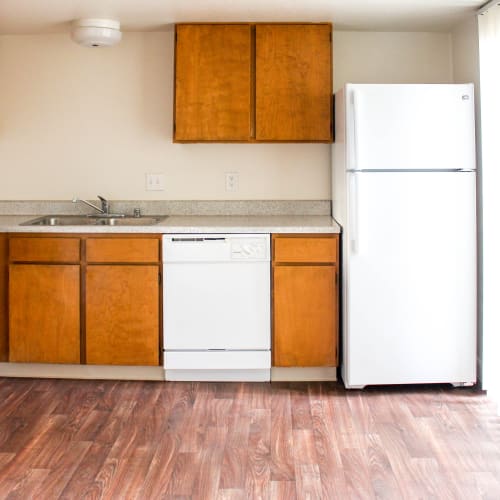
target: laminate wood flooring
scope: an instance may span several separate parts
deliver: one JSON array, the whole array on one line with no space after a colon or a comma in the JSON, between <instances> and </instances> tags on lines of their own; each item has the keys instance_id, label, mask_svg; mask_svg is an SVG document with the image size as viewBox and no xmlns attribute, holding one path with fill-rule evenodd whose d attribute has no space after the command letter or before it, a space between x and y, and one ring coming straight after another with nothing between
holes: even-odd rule
<instances>
[{"instance_id":1,"label":"laminate wood flooring","mask_svg":"<svg viewBox=\"0 0 500 500\"><path fill-rule=\"evenodd\" d=\"M389 388L346 391L338 383L183 383L0 379L0 499L7 499L272 499L500 499L500 420L485 395L470 389L453 389L445 387Z\"/></svg>"}]
</instances>

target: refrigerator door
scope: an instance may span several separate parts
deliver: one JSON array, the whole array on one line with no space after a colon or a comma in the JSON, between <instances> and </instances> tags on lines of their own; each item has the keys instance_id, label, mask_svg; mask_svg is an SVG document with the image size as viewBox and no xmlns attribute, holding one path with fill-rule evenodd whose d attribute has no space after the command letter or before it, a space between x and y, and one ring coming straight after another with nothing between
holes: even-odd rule
<instances>
[{"instance_id":1,"label":"refrigerator door","mask_svg":"<svg viewBox=\"0 0 500 500\"><path fill-rule=\"evenodd\" d=\"M434 170L475 169L474 97L472 84L389 84L347 84L346 89L348 156L347 169L360 170Z\"/></svg>"},{"instance_id":2,"label":"refrigerator door","mask_svg":"<svg viewBox=\"0 0 500 500\"><path fill-rule=\"evenodd\" d=\"M476 379L476 242L475 215L475 173L435 172L365 172L348 174L349 219L344 236L344 348L343 379L348 389L373 384L448 383L473 383Z\"/></svg>"}]
</instances>

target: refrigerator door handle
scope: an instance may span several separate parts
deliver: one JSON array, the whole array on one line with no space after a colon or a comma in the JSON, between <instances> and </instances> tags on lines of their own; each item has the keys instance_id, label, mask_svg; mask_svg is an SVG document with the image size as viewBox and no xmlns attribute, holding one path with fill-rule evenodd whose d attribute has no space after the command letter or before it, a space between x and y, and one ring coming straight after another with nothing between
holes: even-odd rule
<instances>
[{"instance_id":1,"label":"refrigerator door handle","mask_svg":"<svg viewBox=\"0 0 500 500\"><path fill-rule=\"evenodd\" d=\"M349 242L352 254L354 254L359 252L358 218L358 197L357 174L353 172L349 176L349 211L350 215L349 220Z\"/></svg>"},{"instance_id":2,"label":"refrigerator door handle","mask_svg":"<svg viewBox=\"0 0 500 500\"><path fill-rule=\"evenodd\" d=\"M347 116L350 116L352 133L348 135L350 136L349 151L350 155L348 167L349 170L358 170L358 135L357 126L358 122L357 115L357 103L356 92L357 91L353 90L350 97L351 103L351 113Z\"/></svg>"}]
</instances>

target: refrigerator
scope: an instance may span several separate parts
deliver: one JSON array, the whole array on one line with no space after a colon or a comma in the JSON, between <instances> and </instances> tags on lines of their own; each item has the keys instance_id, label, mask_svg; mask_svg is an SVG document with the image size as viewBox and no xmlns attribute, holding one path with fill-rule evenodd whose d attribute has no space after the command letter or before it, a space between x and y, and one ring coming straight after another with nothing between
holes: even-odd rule
<instances>
[{"instance_id":1,"label":"refrigerator","mask_svg":"<svg viewBox=\"0 0 500 500\"><path fill-rule=\"evenodd\" d=\"M476 289L476 184L473 84L347 84L335 97L335 140L332 153L332 212L342 228L342 344L341 375L347 389L363 388L369 385L438 383L450 383L456 386L471 385L476 382Z\"/></svg>"}]
</instances>

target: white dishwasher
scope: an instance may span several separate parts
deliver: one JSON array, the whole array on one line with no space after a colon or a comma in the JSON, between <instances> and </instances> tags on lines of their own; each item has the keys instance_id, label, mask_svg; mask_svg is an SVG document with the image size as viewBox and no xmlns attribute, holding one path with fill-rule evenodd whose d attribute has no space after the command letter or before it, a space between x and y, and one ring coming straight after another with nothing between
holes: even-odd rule
<instances>
[{"instance_id":1,"label":"white dishwasher","mask_svg":"<svg viewBox=\"0 0 500 500\"><path fill-rule=\"evenodd\" d=\"M270 337L270 234L175 234L163 236L163 339L165 380L200 381L269 381L271 364Z\"/></svg>"}]
</instances>

